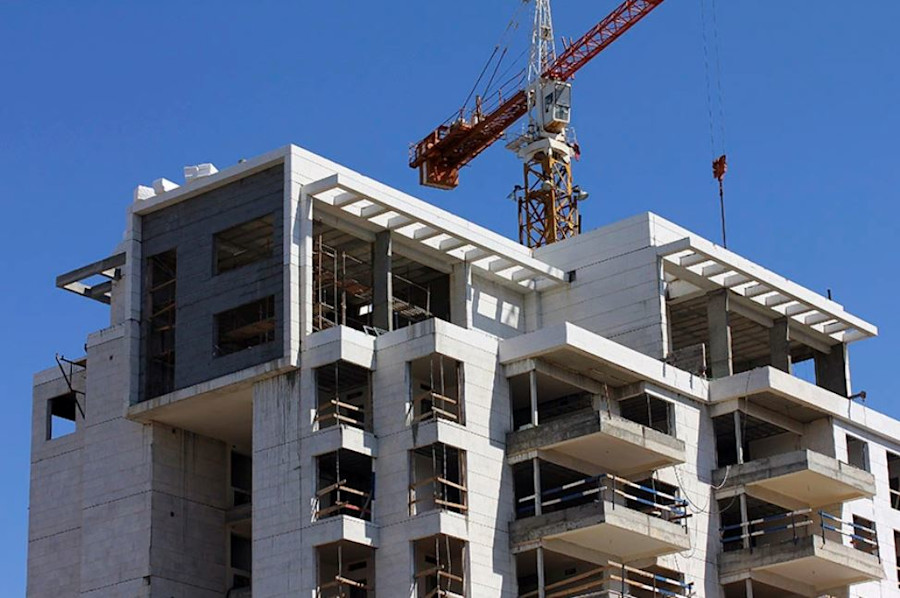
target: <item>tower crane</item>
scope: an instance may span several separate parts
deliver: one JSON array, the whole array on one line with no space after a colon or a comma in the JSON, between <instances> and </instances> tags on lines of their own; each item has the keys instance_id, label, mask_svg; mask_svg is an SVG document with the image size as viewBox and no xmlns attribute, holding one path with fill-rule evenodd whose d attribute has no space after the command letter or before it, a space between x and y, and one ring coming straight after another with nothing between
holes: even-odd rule
<instances>
[{"instance_id":1,"label":"tower crane","mask_svg":"<svg viewBox=\"0 0 900 598\"><path fill-rule=\"evenodd\" d=\"M419 169L420 184L446 190L458 187L460 169L503 136L506 130L527 114L528 122L523 133L514 138L506 145L524 161L524 186L517 185L514 192L519 214L519 241L529 247L539 247L577 235L581 228L578 203L587 196L573 185L571 163L579 148L570 134L571 106L571 80L578 71L624 33L661 4L665 0L626 0L579 39L569 44L557 56L549 0L532 0L536 3L526 84L506 98L498 97L497 108L485 113L480 98L471 113L439 126L411 148L410 167Z\"/></svg>"}]
</instances>

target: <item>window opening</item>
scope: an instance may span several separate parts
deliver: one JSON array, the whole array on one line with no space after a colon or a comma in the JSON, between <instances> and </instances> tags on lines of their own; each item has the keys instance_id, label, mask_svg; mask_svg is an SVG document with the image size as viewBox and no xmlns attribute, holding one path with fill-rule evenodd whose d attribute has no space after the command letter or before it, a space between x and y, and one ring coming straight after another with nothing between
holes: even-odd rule
<instances>
[{"instance_id":1,"label":"window opening","mask_svg":"<svg viewBox=\"0 0 900 598\"><path fill-rule=\"evenodd\" d=\"M347 541L343 541L332 544L318 547L318 579L317 598L367 598L375 595L374 577L375 579L374 549Z\"/></svg>"},{"instance_id":2,"label":"window opening","mask_svg":"<svg viewBox=\"0 0 900 598\"><path fill-rule=\"evenodd\" d=\"M464 598L466 594L466 542L443 534L438 535L418 540L414 543L415 563L415 581L417 598L447 597L452 598Z\"/></svg>"},{"instance_id":3,"label":"window opening","mask_svg":"<svg viewBox=\"0 0 900 598\"><path fill-rule=\"evenodd\" d=\"M146 355L146 397L151 398L174 391L175 378L175 338L177 306L176 301L177 253L174 249L148 258L146 265L145 297L147 318Z\"/></svg>"},{"instance_id":4,"label":"window opening","mask_svg":"<svg viewBox=\"0 0 900 598\"><path fill-rule=\"evenodd\" d=\"M619 401L621 417L671 436L672 404L667 401L654 397L646 393L634 397L625 399Z\"/></svg>"},{"instance_id":5,"label":"window opening","mask_svg":"<svg viewBox=\"0 0 900 598\"><path fill-rule=\"evenodd\" d=\"M887 465L890 493L890 502L893 509L900 510L900 455L889 451L887 453Z\"/></svg>"},{"instance_id":6,"label":"window opening","mask_svg":"<svg viewBox=\"0 0 900 598\"><path fill-rule=\"evenodd\" d=\"M439 354L433 354L428 357L417 360L410 364L413 396L413 418L415 422L422 422L434 419L445 419L459 423L463 423L460 387L460 376L461 370L459 362Z\"/></svg>"},{"instance_id":7,"label":"window opening","mask_svg":"<svg viewBox=\"0 0 900 598\"><path fill-rule=\"evenodd\" d=\"M247 588L251 586L252 546L250 539L234 533L230 534L230 565L232 576L232 589Z\"/></svg>"},{"instance_id":8,"label":"window opening","mask_svg":"<svg viewBox=\"0 0 900 598\"><path fill-rule=\"evenodd\" d=\"M374 474L371 458L345 449L318 456L318 489L316 495L316 519L345 515L370 521L374 486Z\"/></svg>"},{"instance_id":9,"label":"window opening","mask_svg":"<svg viewBox=\"0 0 900 598\"><path fill-rule=\"evenodd\" d=\"M214 234L215 268L215 273L220 274L254 263L272 256L274 237L274 216L270 214L238 225Z\"/></svg>"},{"instance_id":10,"label":"window opening","mask_svg":"<svg viewBox=\"0 0 900 598\"><path fill-rule=\"evenodd\" d=\"M440 443L437 443L411 451L411 471L412 479L409 489L409 498L410 514L414 515L436 509L466 514L468 510L467 499L465 451Z\"/></svg>"},{"instance_id":11,"label":"window opening","mask_svg":"<svg viewBox=\"0 0 900 598\"><path fill-rule=\"evenodd\" d=\"M868 448L867 444L864 440L847 435L846 439L848 458L848 463L853 466L869 472Z\"/></svg>"},{"instance_id":12,"label":"window opening","mask_svg":"<svg viewBox=\"0 0 900 598\"><path fill-rule=\"evenodd\" d=\"M877 556L878 550L876 526L875 522L866 518L857 515L853 515L852 524L852 530L850 533L851 544L855 549L869 554L873 554Z\"/></svg>"},{"instance_id":13,"label":"window opening","mask_svg":"<svg viewBox=\"0 0 900 598\"><path fill-rule=\"evenodd\" d=\"M248 349L270 342L274 341L276 328L275 315L275 299L273 295L220 313L215 316L217 336L215 348L215 356L222 356Z\"/></svg>"},{"instance_id":14,"label":"window opening","mask_svg":"<svg viewBox=\"0 0 900 598\"><path fill-rule=\"evenodd\" d=\"M371 395L370 372L364 368L345 362L339 361L316 369L317 395L318 406L315 421L320 430L337 425L345 425L371 431Z\"/></svg>"},{"instance_id":15,"label":"window opening","mask_svg":"<svg viewBox=\"0 0 900 598\"><path fill-rule=\"evenodd\" d=\"M252 461L251 457L232 451L231 456L230 472L231 484L232 506L234 507L252 503Z\"/></svg>"},{"instance_id":16,"label":"window opening","mask_svg":"<svg viewBox=\"0 0 900 598\"><path fill-rule=\"evenodd\" d=\"M73 391L68 393L52 398L47 401L47 428L46 439L51 440L74 433L76 430L76 412L79 407L76 395Z\"/></svg>"}]
</instances>

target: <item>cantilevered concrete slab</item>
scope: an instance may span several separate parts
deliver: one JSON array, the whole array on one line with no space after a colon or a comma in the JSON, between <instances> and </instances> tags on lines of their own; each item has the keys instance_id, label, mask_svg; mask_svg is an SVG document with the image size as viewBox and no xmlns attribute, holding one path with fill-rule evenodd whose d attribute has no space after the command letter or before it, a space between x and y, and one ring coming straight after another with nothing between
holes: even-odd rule
<instances>
[{"instance_id":1,"label":"cantilevered concrete slab","mask_svg":"<svg viewBox=\"0 0 900 598\"><path fill-rule=\"evenodd\" d=\"M874 496L875 492L875 477L870 473L811 450L799 450L720 469L714 473L714 484L718 487L724 484L718 494L723 495L743 485L749 495L793 510L802 506L814 508Z\"/></svg>"},{"instance_id":2,"label":"cantilevered concrete slab","mask_svg":"<svg viewBox=\"0 0 900 598\"><path fill-rule=\"evenodd\" d=\"M883 577L882 566L877 556L866 553L835 541L824 541L818 536L805 536L792 541L723 553L719 561L720 580L723 585L750 578L802 595L813 597L821 595L824 591L863 582L879 580Z\"/></svg>"},{"instance_id":3,"label":"cantilevered concrete slab","mask_svg":"<svg viewBox=\"0 0 900 598\"><path fill-rule=\"evenodd\" d=\"M645 472L685 462L685 446L684 442L661 432L603 411L584 410L551 421L541 425L512 432L507 435L507 448L508 460L512 464L533 458L538 451L546 460L569 462L573 460L581 465L580 470L593 474L604 472L624 476Z\"/></svg>"},{"instance_id":4,"label":"cantilevered concrete slab","mask_svg":"<svg viewBox=\"0 0 900 598\"><path fill-rule=\"evenodd\" d=\"M708 382L704 379L567 322L501 341L500 350L500 363L507 365L526 359L538 358L568 370L577 371L584 375L611 386L621 386L642 382L650 382L668 390L702 401L707 399Z\"/></svg>"},{"instance_id":5,"label":"cantilevered concrete slab","mask_svg":"<svg viewBox=\"0 0 900 598\"><path fill-rule=\"evenodd\" d=\"M568 546L572 549L607 555L628 562L638 559L661 556L690 549L690 539L686 528L679 524L648 515L619 504L604 500L515 521L510 523L510 541L514 553L529 550L538 544Z\"/></svg>"},{"instance_id":6,"label":"cantilevered concrete slab","mask_svg":"<svg viewBox=\"0 0 900 598\"><path fill-rule=\"evenodd\" d=\"M841 305L809 290L705 239L692 235L677 241L659 246L656 251L663 260L668 288L667 296L670 300L720 289L729 289L748 306L759 310L773 319L788 317L792 327L830 343L846 343L878 335L877 327L845 311Z\"/></svg>"}]
</instances>

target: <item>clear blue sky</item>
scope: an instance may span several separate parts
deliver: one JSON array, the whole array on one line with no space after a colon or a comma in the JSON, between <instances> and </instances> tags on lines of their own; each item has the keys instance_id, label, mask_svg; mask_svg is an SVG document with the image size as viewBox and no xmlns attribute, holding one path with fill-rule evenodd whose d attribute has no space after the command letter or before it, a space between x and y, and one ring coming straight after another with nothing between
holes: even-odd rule
<instances>
[{"instance_id":1,"label":"clear blue sky","mask_svg":"<svg viewBox=\"0 0 900 598\"><path fill-rule=\"evenodd\" d=\"M395 1L83 2L0 0L0 168L3 341L0 345L0 394L4 405L0 452L4 480L0 574L9 595L24 592L32 373L53 364L54 352L79 356L87 333L105 326L108 308L54 289L55 275L108 255L121 237L133 187L163 176L180 182L182 165L211 161L221 168L291 141L510 236L515 234L515 207L505 198L522 174L515 158L497 145L464 171L462 188L452 193L420 189L406 163L408 146L458 107L520 0ZM900 82L898 74L900 3L889 0L868 3L861 19L846 0L795 2L724 0L717 4L730 169L727 180L730 248L816 291L832 288L836 301L881 327L881 337L852 347L854 388L869 391L869 405L900 417L895 359L900 323L895 307L900 176ZM589 229L643 211L652 210L714 240L718 239L717 194L709 172L711 155L699 0L670 0L586 68L575 80L574 119L583 153L575 178L592 195L583 211ZM577 37L619 2L612 0L555 2L556 35Z\"/></svg>"}]
</instances>

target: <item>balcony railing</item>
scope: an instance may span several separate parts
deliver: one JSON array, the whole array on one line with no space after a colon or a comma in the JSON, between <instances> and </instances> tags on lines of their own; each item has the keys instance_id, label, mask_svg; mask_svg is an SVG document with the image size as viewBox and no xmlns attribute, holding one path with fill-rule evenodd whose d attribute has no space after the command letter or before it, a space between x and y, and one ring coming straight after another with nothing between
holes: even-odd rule
<instances>
[{"instance_id":1,"label":"balcony railing","mask_svg":"<svg viewBox=\"0 0 900 598\"><path fill-rule=\"evenodd\" d=\"M767 545L793 541L813 535L821 536L824 541L836 541L843 544L843 537L849 538L851 545L857 550L880 558L876 531L864 525L849 521L842 520L822 510L803 509L795 511L782 513L722 527L721 538L725 551L742 549L746 539L752 548L758 545Z\"/></svg>"},{"instance_id":2,"label":"balcony railing","mask_svg":"<svg viewBox=\"0 0 900 598\"><path fill-rule=\"evenodd\" d=\"M595 596L612 597L642 595L651 598L678 598L691 596L693 592L693 584L611 561L607 566L600 567L545 585L544 588L546 595L555 598L574 598L586 596ZM539 590L520 594L518 598L536 598L539 594Z\"/></svg>"},{"instance_id":3,"label":"balcony railing","mask_svg":"<svg viewBox=\"0 0 900 598\"><path fill-rule=\"evenodd\" d=\"M608 501L615 507L619 505L671 522L680 522L689 517L686 500L674 495L665 493L650 487L638 484L611 474L601 474L572 482L541 492L541 513L547 513L594 502ZM518 499L517 514L518 518L530 517L535 514L535 494Z\"/></svg>"}]
</instances>

